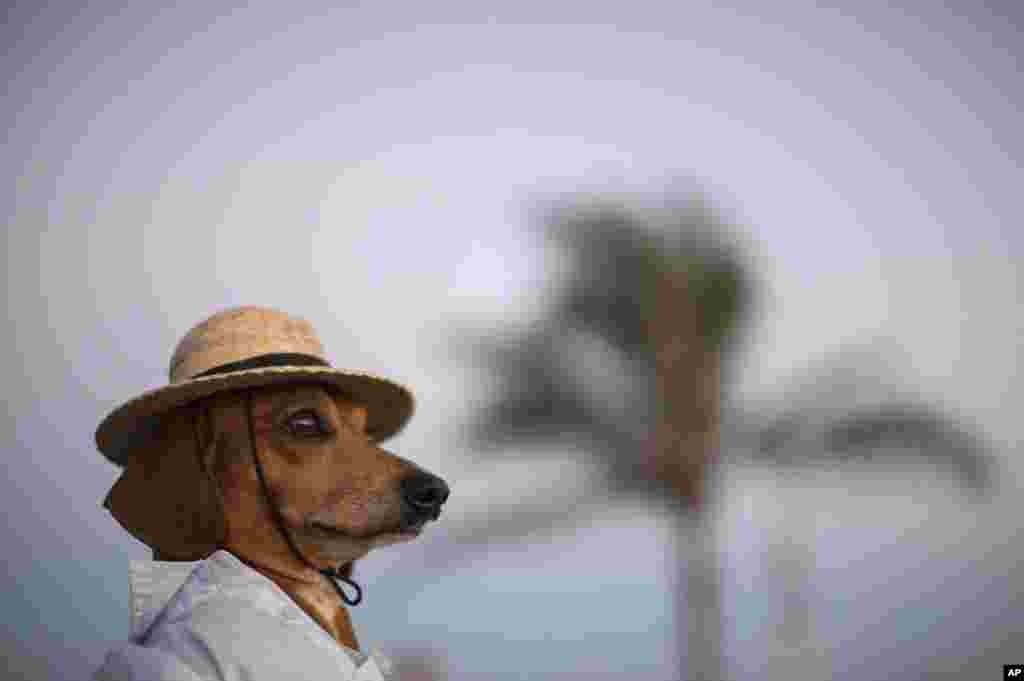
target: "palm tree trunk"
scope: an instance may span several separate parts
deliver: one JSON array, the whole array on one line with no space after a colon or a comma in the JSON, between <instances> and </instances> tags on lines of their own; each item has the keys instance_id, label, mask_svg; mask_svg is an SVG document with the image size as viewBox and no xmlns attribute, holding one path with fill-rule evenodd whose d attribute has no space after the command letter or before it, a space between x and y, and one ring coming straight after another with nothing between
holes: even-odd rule
<instances>
[{"instance_id":1,"label":"palm tree trunk","mask_svg":"<svg viewBox=\"0 0 1024 681\"><path fill-rule=\"evenodd\" d=\"M668 483L676 498L680 532L677 544L680 570L686 572L676 588L677 626L686 628L686 645L680 647L686 661L680 660L680 668L691 681L726 681L721 649L722 627L720 583L714 527L713 504L709 504L709 483L718 452L722 392L721 377L721 355L707 346L698 323L696 306L686 292L685 278L668 273L659 283L659 314L649 322L655 353L655 381L660 409L656 433L656 470L659 478Z\"/></svg>"}]
</instances>

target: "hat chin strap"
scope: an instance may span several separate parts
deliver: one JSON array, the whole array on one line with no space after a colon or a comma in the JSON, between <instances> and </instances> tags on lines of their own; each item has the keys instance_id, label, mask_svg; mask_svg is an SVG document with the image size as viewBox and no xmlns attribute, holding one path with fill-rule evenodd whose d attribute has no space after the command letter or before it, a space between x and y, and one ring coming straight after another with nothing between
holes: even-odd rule
<instances>
[{"instance_id":1,"label":"hat chin strap","mask_svg":"<svg viewBox=\"0 0 1024 681\"><path fill-rule=\"evenodd\" d=\"M246 391L246 412L252 456L264 496L271 511L271 515L277 528L292 552L301 562L325 576L335 589L341 599L346 605L357 606L362 600L362 588L353 580L340 573L340 568L327 568L321 569L312 564L299 550L286 527L283 517L278 507L273 500L257 452L253 419L252 399L251 392ZM335 580L343 581L355 589L356 594L354 598L349 598Z\"/></svg>"}]
</instances>

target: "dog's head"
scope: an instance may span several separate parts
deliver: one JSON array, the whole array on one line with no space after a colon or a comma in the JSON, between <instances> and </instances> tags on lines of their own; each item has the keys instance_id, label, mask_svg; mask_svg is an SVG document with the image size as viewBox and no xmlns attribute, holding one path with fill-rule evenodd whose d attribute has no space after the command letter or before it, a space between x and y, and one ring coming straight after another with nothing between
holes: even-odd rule
<instances>
[{"instance_id":1,"label":"dog's head","mask_svg":"<svg viewBox=\"0 0 1024 681\"><path fill-rule=\"evenodd\" d=\"M162 421L153 448L132 459L104 503L122 526L165 558L185 561L202 558L218 548L228 548L246 558L274 562L294 560L276 527L257 472L254 456L260 461L267 487L287 529L303 555L318 567L335 567L360 558L372 548L415 538L425 523L437 518L449 492L442 480L376 445L366 436L367 408L321 385L301 384L223 393L172 412Z\"/></svg>"}]
</instances>

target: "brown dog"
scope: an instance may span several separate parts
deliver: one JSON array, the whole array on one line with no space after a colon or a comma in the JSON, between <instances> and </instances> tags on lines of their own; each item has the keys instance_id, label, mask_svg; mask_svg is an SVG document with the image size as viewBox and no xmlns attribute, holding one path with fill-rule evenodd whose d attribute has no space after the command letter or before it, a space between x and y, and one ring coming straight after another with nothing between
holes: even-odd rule
<instances>
[{"instance_id":1,"label":"brown dog","mask_svg":"<svg viewBox=\"0 0 1024 681\"><path fill-rule=\"evenodd\" d=\"M272 580L342 645L360 650L346 607L320 569L346 566L350 577L352 563L375 547L415 539L426 522L437 518L449 492L444 481L374 444L367 435L368 409L328 387L311 382L219 393L165 415L155 435L157 453L128 468L104 503L125 528L154 548L157 560L189 560L223 547L254 569ZM176 489L175 514L137 514L140 505L153 504L153 489ZM297 556L282 533L260 479L260 465L269 496L290 539L306 561Z\"/></svg>"},{"instance_id":2,"label":"brown dog","mask_svg":"<svg viewBox=\"0 0 1024 681\"><path fill-rule=\"evenodd\" d=\"M129 399L107 415L96 430L96 445L103 456L123 469L104 504L127 531L153 549L155 561L132 561L129 566L130 640L114 648L94 677L100 681L273 680L323 678L381 681L390 673L385 656L361 652L345 605L359 604L363 591L352 579L352 564L374 547L414 539L426 522L437 518L449 492L442 480L378 446L402 430L415 410L412 393L398 382L369 372L332 367L310 323L270 308L247 306L220 311L192 328L177 345L168 368L168 384ZM336 580L346 582L356 593L350 598Z\"/></svg>"}]
</instances>

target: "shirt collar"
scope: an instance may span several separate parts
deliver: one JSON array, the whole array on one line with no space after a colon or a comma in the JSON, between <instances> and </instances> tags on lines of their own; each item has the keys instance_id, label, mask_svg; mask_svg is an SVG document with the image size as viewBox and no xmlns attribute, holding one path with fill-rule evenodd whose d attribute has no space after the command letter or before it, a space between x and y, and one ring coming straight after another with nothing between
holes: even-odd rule
<instances>
[{"instance_id":1,"label":"shirt collar","mask_svg":"<svg viewBox=\"0 0 1024 681\"><path fill-rule=\"evenodd\" d=\"M144 637L162 613L170 607L189 607L183 603L172 604L176 595L184 589L185 602L195 597L195 593L209 589L242 587L265 607L292 622L299 620L317 631L332 643L337 644L271 580L245 564L229 551L220 549L204 560L191 562L173 562L149 560L131 560L129 566L130 636L136 641ZM391 662L379 650L373 649L367 655L340 645L356 665L367 662L362 671L367 674L379 668L386 674L390 674Z\"/></svg>"},{"instance_id":2,"label":"shirt collar","mask_svg":"<svg viewBox=\"0 0 1024 681\"><path fill-rule=\"evenodd\" d=\"M169 605L177 608L186 607L200 593L216 590L232 590L243 589L267 609L291 620L297 618L308 622L320 631L319 626L286 595L273 581L247 565L228 550L220 549L203 560L191 562L172 562L149 560L130 560L129 571L130 609L131 613L130 630L133 638L144 635ZM186 599L174 599L184 588Z\"/></svg>"},{"instance_id":3,"label":"shirt collar","mask_svg":"<svg viewBox=\"0 0 1024 681\"><path fill-rule=\"evenodd\" d=\"M197 567L206 561L186 562L171 562L148 560L131 560L129 565L130 637L136 641L148 631L157 617L166 607L172 598L181 588Z\"/></svg>"}]
</instances>

